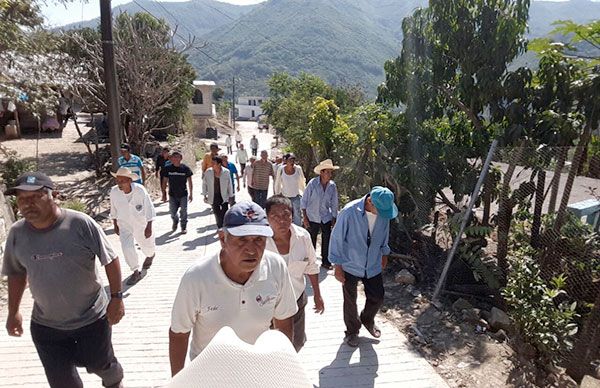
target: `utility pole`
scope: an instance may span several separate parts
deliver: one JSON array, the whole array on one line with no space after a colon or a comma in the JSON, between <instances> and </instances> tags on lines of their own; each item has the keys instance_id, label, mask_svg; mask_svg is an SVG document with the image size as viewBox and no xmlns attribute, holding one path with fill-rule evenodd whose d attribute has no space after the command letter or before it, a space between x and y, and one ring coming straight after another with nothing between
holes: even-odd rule
<instances>
[{"instance_id":1,"label":"utility pole","mask_svg":"<svg viewBox=\"0 0 600 388\"><path fill-rule=\"evenodd\" d=\"M234 132L236 129L236 119L235 114L236 116L235 107L235 77L233 77L232 80L233 81L232 86L232 120Z\"/></svg>"},{"instance_id":2,"label":"utility pole","mask_svg":"<svg viewBox=\"0 0 600 388\"><path fill-rule=\"evenodd\" d=\"M114 45L112 29L112 19L111 0L100 0L101 30L103 57L104 76L106 91L107 118L108 120L111 157L113 171L118 170L118 160L120 153L121 136L120 119L120 110L116 66L114 58Z\"/></svg>"}]
</instances>

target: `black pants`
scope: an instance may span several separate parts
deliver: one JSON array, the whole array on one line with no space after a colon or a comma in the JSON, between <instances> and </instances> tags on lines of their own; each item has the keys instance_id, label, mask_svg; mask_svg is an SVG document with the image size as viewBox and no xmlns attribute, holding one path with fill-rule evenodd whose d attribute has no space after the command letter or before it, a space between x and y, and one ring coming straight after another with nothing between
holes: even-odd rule
<instances>
[{"instance_id":1,"label":"black pants","mask_svg":"<svg viewBox=\"0 0 600 388\"><path fill-rule=\"evenodd\" d=\"M321 255L323 265L331 265L328 259L329 243L331 234L332 226L332 222L324 223L317 223L309 221L309 233L310 233L313 246L316 248L316 243L319 230L322 234Z\"/></svg>"},{"instance_id":2,"label":"black pants","mask_svg":"<svg viewBox=\"0 0 600 388\"><path fill-rule=\"evenodd\" d=\"M257 148L252 148L251 151L253 156L257 156Z\"/></svg>"},{"instance_id":3,"label":"black pants","mask_svg":"<svg viewBox=\"0 0 600 388\"><path fill-rule=\"evenodd\" d=\"M214 214L215 214L216 222L218 228L222 228L223 226L224 216L228 209L228 202L223 202L220 204L213 204L212 207Z\"/></svg>"},{"instance_id":4,"label":"black pants","mask_svg":"<svg viewBox=\"0 0 600 388\"><path fill-rule=\"evenodd\" d=\"M232 146L227 146L227 152L228 154L232 154Z\"/></svg>"},{"instance_id":5,"label":"black pants","mask_svg":"<svg viewBox=\"0 0 600 388\"><path fill-rule=\"evenodd\" d=\"M358 334L362 323L369 325L373 325L375 316L383 304L384 296L384 290L382 277L381 273L369 279L357 277L345 271L345 282L343 286L343 298L344 296L343 307L344 320L346 327L346 335L354 334ZM359 280L363 282L366 298L365 306L359 317L357 309L357 285Z\"/></svg>"},{"instance_id":6,"label":"black pants","mask_svg":"<svg viewBox=\"0 0 600 388\"><path fill-rule=\"evenodd\" d=\"M111 340L112 330L105 316L104 317L91 324L75 330L60 330L48 327L31 322L31 330L32 338L44 368L50 387L55 388L82 388L83 384L75 366L84 366L89 373L97 374L102 379L103 387L117 386L123 378L123 369L115 357Z\"/></svg>"},{"instance_id":7,"label":"black pants","mask_svg":"<svg viewBox=\"0 0 600 388\"><path fill-rule=\"evenodd\" d=\"M244 174L244 172L246 165L245 163L240 163L240 167L241 171L240 176L243 176Z\"/></svg>"}]
</instances>

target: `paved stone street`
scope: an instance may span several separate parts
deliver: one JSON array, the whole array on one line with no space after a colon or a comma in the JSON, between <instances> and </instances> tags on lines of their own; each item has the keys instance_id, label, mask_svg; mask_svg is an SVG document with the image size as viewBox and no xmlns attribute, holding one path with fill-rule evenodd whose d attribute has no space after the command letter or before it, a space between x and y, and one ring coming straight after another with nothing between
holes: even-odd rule
<instances>
[{"instance_id":1,"label":"paved stone street","mask_svg":"<svg viewBox=\"0 0 600 388\"><path fill-rule=\"evenodd\" d=\"M152 267L138 284L125 290L126 316L113 330L113 340L115 351L125 370L125 387L154 387L162 385L169 381L168 336L171 307L181 276L188 267L204 255L219 249L214 218L208 206L202 202L200 173L194 175L194 199L189 208L188 235L170 232L171 223L167 204L157 203L157 219L154 224L158 248L157 257ZM425 360L412 350L406 338L390 322L378 321L383 333L380 340L373 340L365 330L361 331L361 345L356 350L343 344L342 296L341 287L331 274L321 271L321 286L326 309L322 316L312 313L312 297L307 306L307 344L300 354L314 385L321 387L447 387L446 383ZM22 338L8 337L3 329L0 338L0 362L3 372L0 376L0 387L47 387L45 376L30 336L29 323L32 301L27 290L22 305L25 332ZM86 386L100 387L99 377L80 371ZM246 143L257 124L241 124ZM110 229L107 233L116 250L120 253L118 238ZM270 140L270 134L259 134L262 150ZM3 327L6 317L6 308L0 312L0 319ZM122 259L124 278L129 275L129 270ZM248 198L246 193L240 192L237 199Z\"/></svg>"}]
</instances>

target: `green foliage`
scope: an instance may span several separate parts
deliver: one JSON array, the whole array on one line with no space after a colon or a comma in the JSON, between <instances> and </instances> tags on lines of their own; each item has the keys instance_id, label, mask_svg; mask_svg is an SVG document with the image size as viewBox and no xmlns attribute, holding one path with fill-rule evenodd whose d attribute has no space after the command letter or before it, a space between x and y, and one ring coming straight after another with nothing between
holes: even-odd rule
<instances>
[{"instance_id":1,"label":"green foliage","mask_svg":"<svg viewBox=\"0 0 600 388\"><path fill-rule=\"evenodd\" d=\"M62 203L61 206L62 208L69 209L77 211L84 213L87 213L87 205L81 201L77 199L71 199Z\"/></svg>"},{"instance_id":2,"label":"green foliage","mask_svg":"<svg viewBox=\"0 0 600 388\"><path fill-rule=\"evenodd\" d=\"M203 160L204 156L205 155L207 151L203 145L198 145L200 146L195 147L194 152L195 159L197 162Z\"/></svg>"},{"instance_id":3,"label":"green foliage","mask_svg":"<svg viewBox=\"0 0 600 388\"><path fill-rule=\"evenodd\" d=\"M509 311L520 332L525 340L536 348L542 360L552 361L560 357L560 353L572 348L571 338L577 333L577 326L574 321L577 317L576 308L577 304L564 301L566 280L564 276L558 276L547 282L542 278L539 266L535 259L535 252L530 248L523 248L518 250L510 257L512 268L508 278L508 283L502 292L510 309ZM560 295L563 302L557 302Z\"/></svg>"},{"instance_id":4,"label":"green foliage","mask_svg":"<svg viewBox=\"0 0 600 388\"><path fill-rule=\"evenodd\" d=\"M30 171L34 171L36 168L35 162L25 159L20 158L16 153L12 153L8 156L7 160L2 163L2 171L0 176L2 179L2 183L9 187L13 186L16 180L19 176L25 172Z\"/></svg>"}]
</instances>

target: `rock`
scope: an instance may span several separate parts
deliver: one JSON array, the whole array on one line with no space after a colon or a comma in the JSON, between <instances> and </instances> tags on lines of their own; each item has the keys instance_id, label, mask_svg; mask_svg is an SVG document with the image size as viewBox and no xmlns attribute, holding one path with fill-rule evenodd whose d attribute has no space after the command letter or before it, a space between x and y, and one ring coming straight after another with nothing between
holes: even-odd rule
<instances>
[{"instance_id":1,"label":"rock","mask_svg":"<svg viewBox=\"0 0 600 388\"><path fill-rule=\"evenodd\" d=\"M581 383L580 388L599 388L600 386L600 380L594 378L588 375L585 375Z\"/></svg>"},{"instance_id":2,"label":"rock","mask_svg":"<svg viewBox=\"0 0 600 388\"><path fill-rule=\"evenodd\" d=\"M508 338L505 331L501 329L491 335L494 339L501 343L507 340Z\"/></svg>"},{"instance_id":3,"label":"rock","mask_svg":"<svg viewBox=\"0 0 600 388\"><path fill-rule=\"evenodd\" d=\"M405 269L402 269L401 271L396 274L395 279L396 283L400 284L411 285L415 284L416 280L415 276Z\"/></svg>"},{"instance_id":4,"label":"rock","mask_svg":"<svg viewBox=\"0 0 600 388\"><path fill-rule=\"evenodd\" d=\"M467 309L463 309L462 312L462 320L465 322L473 324L478 324L480 319L480 310L476 308L471 308Z\"/></svg>"},{"instance_id":5,"label":"rock","mask_svg":"<svg viewBox=\"0 0 600 388\"><path fill-rule=\"evenodd\" d=\"M497 330L502 329L508 332L512 329L512 324L509 316L503 311L495 307L493 307L490 314L488 321L491 327Z\"/></svg>"},{"instance_id":6,"label":"rock","mask_svg":"<svg viewBox=\"0 0 600 388\"><path fill-rule=\"evenodd\" d=\"M472 309L473 307L470 302L462 298L460 298L454 302L452 306L453 310L457 313L462 313L462 311L468 309Z\"/></svg>"}]
</instances>

